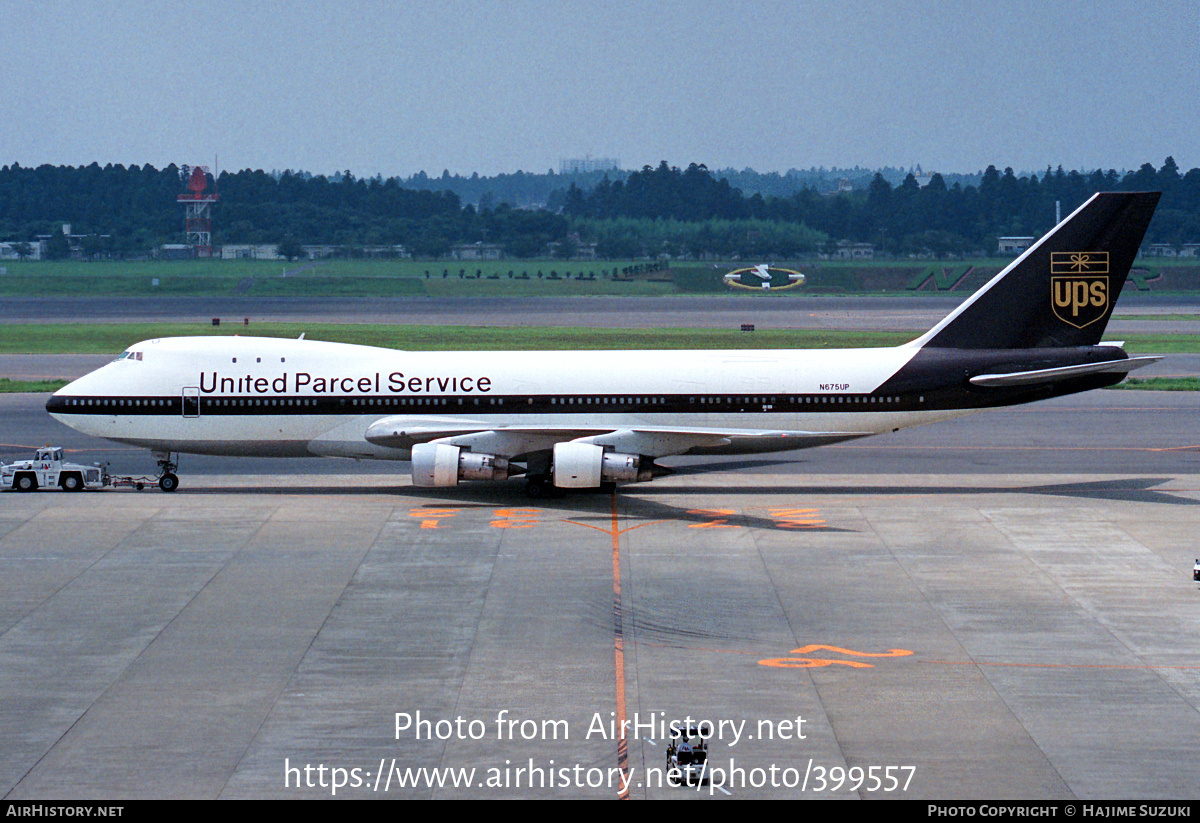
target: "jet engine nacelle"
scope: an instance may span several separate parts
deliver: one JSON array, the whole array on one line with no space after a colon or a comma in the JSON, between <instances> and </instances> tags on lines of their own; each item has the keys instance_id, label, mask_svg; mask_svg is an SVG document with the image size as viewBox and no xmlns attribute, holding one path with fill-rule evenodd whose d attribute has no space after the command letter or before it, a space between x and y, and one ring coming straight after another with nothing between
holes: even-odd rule
<instances>
[{"instance_id":1,"label":"jet engine nacelle","mask_svg":"<svg viewBox=\"0 0 1200 823\"><path fill-rule=\"evenodd\" d=\"M641 458L635 455L604 451L602 446L586 443L567 442L555 444L553 452L553 478L555 486L561 488L597 488L604 482L632 482L649 479L649 472L641 472Z\"/></svg>"},{"instance_id":2,"label":"jet engine nacelle","mask_svg":"<svg viewBox=\"0 0 1200 823\"><path fill-rule=\"evenodd\" d=\"M509 472L509 459L494 455L464 451L459 447L443 444L419 444L412 447L412 475L414 487L439 487L456 486L459 480L506 480Z\"/></svg>"}]
</instances>

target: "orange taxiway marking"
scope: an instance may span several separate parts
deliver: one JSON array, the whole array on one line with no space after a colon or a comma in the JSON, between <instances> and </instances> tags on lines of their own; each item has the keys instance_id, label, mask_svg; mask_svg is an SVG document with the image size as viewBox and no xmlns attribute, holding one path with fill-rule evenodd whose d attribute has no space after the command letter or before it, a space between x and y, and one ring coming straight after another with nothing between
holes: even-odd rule
<instances>
[{"instance_id":1,"label":"orange taxiway marking","mask_svg":"<svg viewBox=\"0 0 1200 823\"><path fill-rule=\"evenodd\" d=\"M837 665L842 665L853 668L873 668L874 664L851 660L841 660L830 658L788 657L759 660L759 664L770 667L785 668L816 668ZM823 651L855 657L886 658L912 656L914 651L903 649L892 649L887 652L880 653L862 652L841 647L819 644L810 644L792 650L790 653L796 655L804 655L819 651Z\"/></svg>"}]
</instances>

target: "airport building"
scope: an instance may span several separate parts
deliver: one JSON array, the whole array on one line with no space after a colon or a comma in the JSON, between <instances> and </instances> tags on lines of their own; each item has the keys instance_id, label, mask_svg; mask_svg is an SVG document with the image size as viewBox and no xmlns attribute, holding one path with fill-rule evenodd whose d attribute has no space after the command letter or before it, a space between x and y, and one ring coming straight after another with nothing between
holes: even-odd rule
<instances>
[{"instance_id":1,"label":"airport building","mask_svg":"<svg viewBox=\"0 0 1200 823\"><path fill-rule=\"evenodd\" d=\"M28 242L18 241L0 242L0 259L7 260L19 260L23 257L20 251L25 251L24 260L41 260L44 247L41 241Z\"/></svg>"},{"instance_id":2,"label":"airport building","mask_svg":"<svg viewBox=\"0 0 1200 823\"><path fill-rule=\"evenodd\" d=\"M874 244L868 243L852 243L848 241L839 241L836 254L836 259L859 260L870 260L874 259L875 253L875 248Z\"/></svg>"},{"instance_id":3,"label":"airport building","mask_svg":"<svg viewBox=\"0 0 1200 823\"><path fill-rule=\"evenodd\" d=\"M998 252L1003 255L1022 253L1032 245L1035 239L1034 237L1021 237L1012 236L998 238Z\"/></svg>"},{"instance_id":4,"label":"airport building","mask_svg":"<svg viewBox=\"0 0 1200 823\"><path fill-rule=\"evenodd\" d=\"M455 260L470 261L499 260L503 258L503 246L499 244L492 244L480 242L469 244L456 244L451 247L451 258Z\"/></svg>"}]
</instances>

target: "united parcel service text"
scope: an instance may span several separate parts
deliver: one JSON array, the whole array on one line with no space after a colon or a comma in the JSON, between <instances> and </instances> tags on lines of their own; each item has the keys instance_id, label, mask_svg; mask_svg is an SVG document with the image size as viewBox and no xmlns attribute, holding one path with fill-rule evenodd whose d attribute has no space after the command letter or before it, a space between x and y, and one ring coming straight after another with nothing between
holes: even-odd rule
<instances>
[{"instance_id":1,"label":"united parcel service text","mask_svg":"<svg viewBox=\"0 0 1200 823\"><path fill-rule=\"evenodd\" d=\"M385 391L391 394L464 394L489 393L493 383L488 376L408 376L400 372L392 372L385 377L379 373L358 376L314 375L306 372L284 373L274 377L256 377L252 375L226 376L215 371L200 373L199 390L206 394L298 394L302 393L327 394L379 394Z\"/></svg>"}]
</instances>

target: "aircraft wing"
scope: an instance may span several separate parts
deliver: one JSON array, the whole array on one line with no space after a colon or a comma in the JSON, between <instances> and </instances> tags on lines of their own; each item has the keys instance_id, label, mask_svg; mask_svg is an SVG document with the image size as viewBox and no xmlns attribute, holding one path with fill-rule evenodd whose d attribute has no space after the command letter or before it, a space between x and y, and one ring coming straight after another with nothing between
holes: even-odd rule
<instances>
[{"instance_id":1,"label":"aircraft wing","mask_svg":"<svg viewBox=\"0 0 1200 823\"><path fill-rule=\"evenodd\" d=\"M449 418L409 417L390 417L374 422L364 435L370 443L395 448L409 448L420 443L441 443L511 458L534 452L552 449L556 443L575 441L603 446L617 451L655 457L693 453L731 454L755 451L786 451L813 447L871 435L872 431L832 432L722 428L635 426L586 426L522 425L494 426L482 421Z\"/></svg>"}]
</instances>

